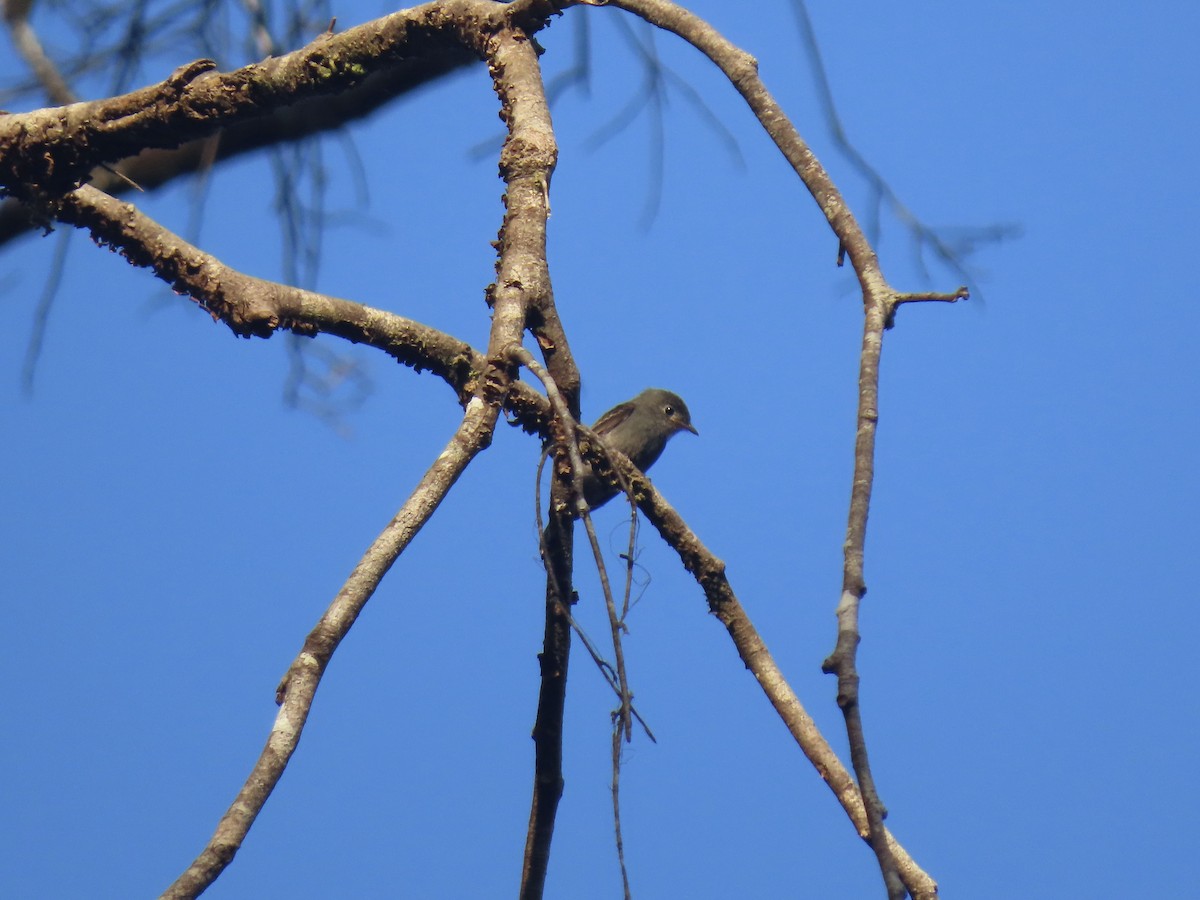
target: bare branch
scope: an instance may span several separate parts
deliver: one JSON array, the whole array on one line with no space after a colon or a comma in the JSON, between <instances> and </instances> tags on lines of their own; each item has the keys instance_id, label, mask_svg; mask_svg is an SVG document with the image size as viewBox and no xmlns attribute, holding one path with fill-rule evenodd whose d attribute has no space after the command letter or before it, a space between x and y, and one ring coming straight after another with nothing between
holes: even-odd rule
<instances>
[{"instance_id":1,"label":"bare branch","mask_svg":"<svg viewBox=\"0 0 1200 900\"><path fill-rule=\"evenodd\" d=\"M151 190L219 163L272 146L330 132L373 113L406 92L478 60L474 52L458 45L435 46L418 56L397 61L393 67L372 74L360 84L333 95L316 97L276 110L267 115L221 128L219 142L209 135L183 144L176 149L148 149L115 165L118 170L145 190ZM0 202L0 246L36 227L28 207L12 198ZM109 193L119 194L129 187L117 174L98 169L91 172L91 185Z\"/></svg>"},{"instance_id":2,"label":"bare branch","mask_svg":"<svg viewBox=\"0 0 1200 900\"><path fill-rule=\"evenodd\" d=\"M632 693L628 684L621 636L625 628L622 614L618 612L602 551L596 535L589 508L584 498L582 475L585 467L577 436L580 431L591 437L591 445L602 455L607 455L608 449L585 428L576 422L559 390L547 371L523 347L513 349L512 356L543 383L554 414L550 427L554 442L569 459L570 497L573 515L583 521L599 577L608 615L615 662L612 666L603 661L565 606L562 610L575 630L583 637L590 653L616 692L620 702L616 715L627 740L632 740L632 721L635 714L632 707ZM547 558L547 538L542 533L541 550L549 578L554 578L554 567ZM556 583L554 593L560 598L567 592L561 583ZM625 608L628 603L628 585ZM538 511L540 527L540 505Z\"/></svg>"},{"instance_id":3,"label":"bare branch","mask_svg":"<svg viewBox=\"0 0 1200 900\"><path fill-rule=\"evenodd\" d=\"M214 61L202 59L180 67L162 83L115 97L0 117L0 186L13 196L28 199L43 195L55 196L78 185L97 164L121 160L149 148L175 148L185 141L210 135L218 128L247 121L304 99L354 88L376 71L386 71L403 56L419 55L427 46L459 42L483 53L480 41L494 26L469 27L468 22L500 22L511 10L467 1L460 4L427 3L336 34L324 34L300 50L226 73L216 73Z\"/></svg>"},{"instance_id":4,"label":"bare branch","mask_svg":"<svg viewBox=\"0 0 1200 900\"><path fill-rule=\"evenodd\" d=\"M611 5L628 11L680 37L704 54L727 76L814 198L840 243L848 252L865 294L885 295L888 288L881 275L875 253L841 194L804 140L758 76L757 61L749 54L736 47L706 22L687 10L666 0L611 0Z\"/></svg>"},{"instance_id":5,"label":"bare branch","mask_svg":"<svg viewBox=\"0 0 1200 900\"><path fill-rule=\"evenodd\" d=\"M27 396L33 396L36 375L50 315L65 271L67 253L74 234L64 233L59 235L49 273L34 313L32 328L27 345L24 363L22 370L22 387Z\"/></svg>"},{"instance_id":6,"label":"bare branch","mask_svg":"<svg viewBox=\"0 0 1200 900\"><path fill-rule=\"evenodd\" d=\"M725 564L712 554L644 475L625 458L612 454L613 464L628 481L640 509L703 589L710 610L725 626L743 662L752 674L804 754L830 788L861 836L867 837L870 829L862 797L852 777L823 736L786 680L738 599L725 573ZM895 860L904 882L914 897L933 898L938 894L936 885L885 828L882 833Z\"/></svg>"},{"instance_id":7,"label":"bare branch","mask_svg":"<svg viewBox=\"0 0 1200 900\"><path fill-rule=\"evenodd\" d=\"M469 403L461 425L397 514L368 549L313 630L278 687L276 699L280 706L267 743L249 777L220 821L211 840L198 857L162 895L168 900L196 897L215 880L234 858L251 826L277 784L297 746L322 677L333 654L394 562L432 515L471 460L490 443L498 409L477 398Z\"/></svg>"},{"instance_id":8,"label":"bare branch","mask_svg":"<svg viewBox=\"0 0 1200 900\"><path fill-rule=\"evenodd\" d=\"M76 96L54 63L45 52L37 35L29 21L32 0L2 0L3 16L12 36L12 40L19 53L24 59L52 103L62 105L75 102Z\"/></svg>"},{"instance_id":9,"label":"bare branch","mask_svg":"<svg viewBox=\"0 0 1200 900\"><path fill-rule=\"evenodd\" d=\"M618 697L619 707L613 712L612 789L615 842L625 897L630 898L629 876L625 862L620 816L619 792L622 736L627 742L632 740L632 723L636 718L653 742L655 737L633 705L625 663L622 635L625 629L624 614L628 609L629 581L627 577L624 611L618 614L605 562L584 495L582 477L584 465L577 437L579 431L591 433L577 423L549 373L523 348L514 348L513 357L543 383L554 413L551 428L554 442L568 457L569 492L574 514L583 521L599 576L609 622L616 666L606 663L572 615L564 599L569 592L558 579L556 561L549 552L555 538L541 530L540 491L538 495L537 513L542 555L548 578L547 599L557 607L555 618L564 618L579 635L590 656ZM534 896L542 890L544 876L530 870L528 860L548 859L548 848L537 847L538 855L531 855L527 847L527 870L531 874L523 881L522 896ZM602 454L607 454L607 448L593 436L592 446ZM545 839L540 831L533 831L531 819L531 831L534 841ZM543 462L548 454L543 450Z\"/></svg>"},{"instance_id":10,"label":"bare branch","mask_svg":"<svg viewBox=\"0 0 1200 900\"><path fill-rule=\"evenodd\" d=\"M901 293L893 294L888 305L885 316L885 329L889 329L894 326L896 311L902 304L921 302L938 302L953 303L970 298L970 292L966 286L962 286L952 293L923 292L917 293Z\"/></svg>"},{"instance_id":11,"label":"bare branch","mask_svg":"<svg viewBox=\"0 0 1200 900\"><path fill-rule=\"evenodd\" d=\"M850 140L837 109L815 32L804 0L792 0L791 4L812 64L814 80L835 143L869 184L873 195L870 205L875 214L871 218L877 220L880 201L885 201L913 235L917 246L916 261L923 271L923 248L930 247L938 259L967 281L972 280L965 258L978 242L985 241L997 242L1017 235L1021 229L1010 225L995 225L969 229L956 245L949 240L944 230L931 227L923 222L897 195L883 176L858 150ZM878 222L874 221L872 231L878 237Z\"/></svg>"}]
</instances>

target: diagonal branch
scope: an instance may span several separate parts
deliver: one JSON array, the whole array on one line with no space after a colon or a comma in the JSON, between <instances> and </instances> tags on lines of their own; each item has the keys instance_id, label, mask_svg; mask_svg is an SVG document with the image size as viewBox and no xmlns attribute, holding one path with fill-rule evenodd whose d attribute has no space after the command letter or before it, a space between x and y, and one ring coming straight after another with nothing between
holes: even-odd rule
<instances>
[{"instance_id":1,"label":"diagonal branch","mask_svg":"<svg viewBox=\"0 0 1200 900\"><path fill-rule=\"evenodd\" d=\"M17 51L27 64L48 98L56 104L69 104L76 99L73 91L55 64L46 53L36 32L29 21L29 15L33 4L31 0L0 0L4 20L10 32L13 43Z\"/></svg>"},{"instance_id":2,"label":"diagonal branch","mask_svg":"<svg viewBox=\"0 0 1200 900\"><path fill-rule=\"evenodd\" d=\"M473 458L490 443L498 409L477 398L469 402L463 420L444 450L434 461L404 505L368 549L309 636L276 691L279 710L264 749L233 803L222 817L211 840L197 858L163 894L169 900L196 897L208 887L232 861L249 830L279 780L297 746L322 676L333 654L393 563L425 524Z\"/></svg>"},{"instance_id":3,"label":"diagonal branch","mask_svg":"<svg viewBox=\"0 0 1200 900\"><path fill-rule=\"evenodd\" d=\"M667 0L611 0L610 5L626 10L665 30L675 34L704 54L725 74L812 195L842 246L846 248L865 293L882 297L888 290L873 249L840 192L819 161L758 75L758 63L754 57L735 46L704 20L687 10Z\"/></svg>"},{"instance_id":4,"label":"diagonal branch","mask_svg":"<svg viewBox=\"0 0 1200 900\"><path fill-rule=\"evenodd\" d=\"M965 237L966 249L954 246L943 231L925 224L899 197L881 174L852 143L839 115L813 24L803 0L793 0L791 5L812 65L814 79L820 101L835 144L869 184L873 198L869 204L873 211L871 232L879 237L879 209L884 201L911 232L916 246L916 263L924 270L923 249L928 246L942 262L970 283L971 277L966 260L970 247L981 241L999 241L1015 236L1020 229L1011 225L998 225L969 229Z\"/></svg>"},{"instance_id":5,"label":"diagonal branch","mask_svg":"<svg viewBox=\"0 0 1200 900\"><path fill-rule=\"evenodd\" d=\"M66 195L54 211L59 220L88 230L96 242L119 251L132 265L148 268L177 292L185 295L240 337L268 337L280 329L311 335L324 331L378 347L418 370L428 368L457 386L464 378L454 372L478 366L482 361L467 344L414 321L363 305L250 276L228 266L162 226L130 204L123 203L87 185Z\"/></svg>"},{"instance_id":6,"label":"diagonal branch","mask_svg":"<svg viewBox=\"0 0 1200 900\"><path fill-rule=\"evenodd\" d=\"M665 541L675 550L685 568L703 589L710 610L726 628L742 661L754 677L801 750L831 790L861 836L867 837L870 829L862 795L850 774L819 730L788 683L739 601L725 573L725 564L711 553L643 474L625 458L611 453L612 466L628 481L639 508ZM937 896L937 886L887 830L879 832L896 864L901 878L914 898L931 900Z\"/></svg>"}]
</instances>

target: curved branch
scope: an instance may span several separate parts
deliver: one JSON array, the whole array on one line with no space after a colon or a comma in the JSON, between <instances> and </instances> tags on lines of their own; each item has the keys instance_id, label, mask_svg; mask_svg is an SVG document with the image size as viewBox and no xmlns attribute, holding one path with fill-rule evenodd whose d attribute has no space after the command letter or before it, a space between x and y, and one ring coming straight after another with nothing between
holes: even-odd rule
<instances>
[{"instance_id":1,"label":"curved branch","mask_svg":"<svg viewBox=\"0 0 1200 900\"><path fill-rule=\"evenodd\" d=\"M227 326L238 336L267 338L280 329L308 336L325 333L377 348L418 372L427 370L446 381L464 401L474 393L487 361L485 355L464 341L400 315L355 302L260 279L229 267L159 224L132 205L117 200L87 185L65 196L56 213L59 220L89 230L94 240L119 251L134 265L151 269L159 278ZM528 432L544 433L549 417L549 405L532 387L514 383L503 401L506 411Z\"/></svg>"},{"instance_id":2,"label":"curved branch","mask_svg":"<svg viewBox=\"0 0 1200 900\"><path fill-rule=\"evenodd\" d=\"M839 241L848 253L868 301L880 302L890 290L883 279L876 254L840 192L800 134L759 77L757 60L725 38L709 24L691 12L666 0L611 0L609 5L626 10L663 29L675 34L705 55L725 74L812 195Z\"/></svg>"}]
</instances>

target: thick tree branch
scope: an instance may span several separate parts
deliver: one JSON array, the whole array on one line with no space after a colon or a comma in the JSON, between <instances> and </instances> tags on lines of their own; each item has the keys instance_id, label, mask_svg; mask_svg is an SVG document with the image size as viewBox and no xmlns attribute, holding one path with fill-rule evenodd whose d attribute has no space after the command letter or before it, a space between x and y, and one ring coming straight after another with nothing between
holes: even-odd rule
<instances>
[{"instance_id":1,"label":"thick tree branch","mask_svg":"<svg viewBox=\"0 0 1200 900\"><path fill-rule=\"evenodd\" d=\"M503 27L514 11L502 5L473 0L426 3L335 34L323 34L304 48L226 73L215 73L215 62L201 59L180 67L165 81L119 96L18 114L0 115L0 191L24 199L56 196L79 185L100 163L112 163L151 148L174 148L189 140L211 135L219 128L256 118L305 99L349 90L363 83L371 74L448 43L459 43L482 55L486 36ZM554 5L524 3L520 10L528 17L532 8L547 16L555 11Z\"/></svg>"},{"instance_id":2,"label":"thick tree branch","mask_svg":"<svg viewBox=\"0 0 1200 900\"><path fill-rule=\"evenodd\" d=\"M257 278L235 270L169 231L132 206L85 185L65 197L56 212L62 221L89 230L96 242L114 248L135 265L149 268L162 280L228 326L236 335L268 337L278 329L311 336L322 332L376 348L418 371L428 370L447 382L464 402L477 390L477 381L487 363L485 355L459 339L405 317L365 305ZM514 383L504 402L505 410L528 432L545 433L549 416L548 403L532 387Z\"/></svg>"},{"instance_id":3,"label":"thick tree branch","mask_svg":"<svg viewBox=\"0 0 1200 900\"><path fill-rule=\"evenodd\" d=\"M502 262L509 259L512 265L497 267L496 296L507 290L521 290L529 299L524 323L535 335L552 376L567 393L572 412L577 414L579 377L555 308L546 258L546 220L549 214L549 189L558 153L535 46L520 28L513 25L492 35L483 48L501 105L501 117L509 128L509 138L501 154L500 171L507 185L505 223L499 238ZM547 579L544 647L539 659L541 670L538 711L533 731L535 768L530 816L523 859L520 895L525 899L542 896L557 809L562 790L562 725L570 647L569 598L561 594L570 590L572 575L571 517L560 510L551 513L550 538L551 570ZM529 3L505 9L511 23L537 4ZM561 485L554 486L552 502L560 498ZM521 354L514 348L510 365Z\"/></svg>"},{"instance_id":4,"label":"thick tree branch","mask_svg":"<svg viewBox=\"0 0 1200 900\"><path fill-rule=\"evenodd\" d=\"M147 149L114 165L124 178L102 168L92 171L90 184L108 193L119 194L130 189L129 180L148 191L206 167L255 151L333 131L373 113L405 93L479 60L474 52L457 44L431 45L419 56L401 59L388 68L371 74L361 83L339 93L315 97L273 111L261 117L237 123L173 149ZM18 200L10 198L0 203L0 246L37 228L38 220L33 210Z\"/></svg>"}]
</instances>

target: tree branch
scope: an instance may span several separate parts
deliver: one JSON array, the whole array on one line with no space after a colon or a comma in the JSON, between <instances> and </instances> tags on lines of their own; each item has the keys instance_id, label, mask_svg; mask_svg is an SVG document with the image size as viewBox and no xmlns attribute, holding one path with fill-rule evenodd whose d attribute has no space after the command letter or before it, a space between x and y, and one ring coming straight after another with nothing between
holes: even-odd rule
<instances>
[{"instance_id":1,"label":"tree branch","mask_svg":"<svg viewBox=\"0 0 1200 900\"><path fill-rule=\"evenodd\" d=\"M405 57L419 56L428 49L456 42L483 55L486 36L502 27L512 10L479 0L433 2L386 16L338 34L323 34L302 49L220 74L212 60L201 59L180 67L165 81L118 96L0 117L0 190L22 199L56 196L79 185L98 164L115 162L150 148L176 148L183 142L213 134L217 129L262 116L305 99L345 91L363 83L374 72L387 70ZM544 4L543 17L556 9Z\"/></svg>"},{"instance_id":2,"label":"tree branch","mask_svg":"<svg viewBox=\"0 0 1200 900\"><path fill-rule=\"evenodd\" d=\"M457 44L432 45L417 57L399 59L389 68L373 73L361 83L339 93L310 98L250 120L238 122L173 149L147 149L112 166L121 176L100 167L92 171L90 184L100 190L118 195L130 189L130 181L149 191L211 166L255 151L333 131L373 113L405 93L479 60L474 52ZM33 210L18 200L10 198L0 203L0 246L38 227Z\"/></svg>"},{"instance_id":3,"label":"tree branch","mask_svg":"<svg viewBox=\"0 0 1200 900\"><path fill-rule=\"evenodd\" d=\"M196 897L210 885L232 861L249 830L279 780L297 746L322 677L333 654L396 559L432 515L471 460L490 443L498 409L477 398L469 402L462 423L398 513L368 549L311 633L278 687L276 698L280 708L264 749L233 803L222 817L211 840L197 858L162 895L165 900L179 900Z\"/></svg>"},{"instance_id":4,"label":"tree branch","mask_svg":"<svg viewBox=\"0 0 1200 900\"><path fill-rule=\"evenodd\" d=\"M710 610L726 628L740 657L759 685L806 757L825 781L861 836L867 837L870 830L863 798L850 774L819 730L786 680L738 599L725 573L725 563L712 554L654 487L652 483L625 458L613 453L611 459L614 467L628 482L639 508L669 546L675 550L686 570L691 573L704 592ZM885 840L903 881L914 897L924 899L937 897L937 886L887 830L882 828L880 835Z\"/></svg>"}]
</instances>

